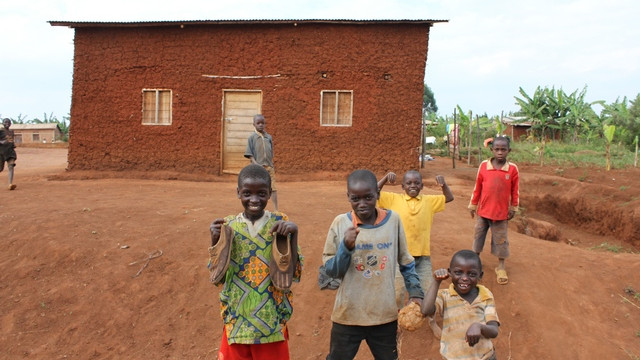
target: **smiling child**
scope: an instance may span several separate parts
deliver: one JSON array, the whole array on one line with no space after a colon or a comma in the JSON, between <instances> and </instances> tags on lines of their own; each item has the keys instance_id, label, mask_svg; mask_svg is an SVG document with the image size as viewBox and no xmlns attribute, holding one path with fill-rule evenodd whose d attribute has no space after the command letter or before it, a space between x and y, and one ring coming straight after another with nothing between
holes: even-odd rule
<instances>
[{"instance_id":1,"label":"smiling child","mask_svg":"<svg viewBox=\"0 0 640 360\"><path fill-rule=\"evenodd\" d=\"M356 170L350 174L347 180L347 198L353 211L337 216L332 223L328 233L323 252L323 261L327 275L342 280L337 291L334 308L331 316L332 324L329 354L327 360L348 360L354 358L362 341L366 341L375 359L382 360L394 360L398 358L397 346L398 310L395 299L394 279L398 263L411 301L421 304L423 294L415 268L415 263L408 251L404 232L401 221L397 213L376 207L379 192L375 175L370 170Z\"/></svg>"},{"instance_id":2,"label":"smiling child","mask_svg":"<svg viewBox=\"0 0 640 360\"><path fill-rule=\"evenodd\" d=\"M477 284L483 275L481 260L475 252L470 250L461 250L453 255L448 269L439 269L434 272L434 279L424 298L421 311L424 315L431 316L437 312L443 317L443 324L440 352L445 359L495 359L495 349L490 339L498 336L499 321L493 296L490 290L483 286ZM439 290L440 283L450 277L452 284L446 289Z\"/></svg>"}]
</instances>

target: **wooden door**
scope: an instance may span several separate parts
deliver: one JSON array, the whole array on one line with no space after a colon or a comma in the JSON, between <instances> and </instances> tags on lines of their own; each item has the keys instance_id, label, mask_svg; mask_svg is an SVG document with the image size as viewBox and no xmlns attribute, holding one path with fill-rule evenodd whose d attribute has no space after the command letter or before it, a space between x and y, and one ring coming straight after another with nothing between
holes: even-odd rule
<instances>
[{"instance_id":1,"label":"wooden door","mask_svg":"<svg viewBox=\"0 0 640 360\"><path fill-rule=\"evenodd\" d=\"M262 95L261 91L224 90L222 132L223 136L222 145L222 169L223 173L238 174L242 168L250 163L244 156L248 137L254 131L253 122L253 116L257 114L261 113L261 99Z\"/></svg>"}]
</instances>

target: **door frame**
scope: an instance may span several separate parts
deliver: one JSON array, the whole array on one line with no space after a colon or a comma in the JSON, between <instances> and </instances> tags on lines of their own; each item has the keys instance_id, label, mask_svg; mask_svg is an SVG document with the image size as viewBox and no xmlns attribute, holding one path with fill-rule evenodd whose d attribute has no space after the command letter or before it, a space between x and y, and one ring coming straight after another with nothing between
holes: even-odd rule
<instances>
[{"instance_id":1,"label":"door frame","mask_svg":"<svg viewBox=\"0 0 640 360\"><path fill-rule=\"evenodd\" d=\"M226 132L226 113L225 102L227 93L235 93L239 92L252 93L256 93L260 95L260 97L258 113L262 113L262 107L263 91L260 89L222 89L221 108L221 113L220 124L221 128L220 137L220 153L219 174L230 174L237 175L239 172L231 170L226 170L224 167L225 154Z\"/></svg>"}]
</instances>

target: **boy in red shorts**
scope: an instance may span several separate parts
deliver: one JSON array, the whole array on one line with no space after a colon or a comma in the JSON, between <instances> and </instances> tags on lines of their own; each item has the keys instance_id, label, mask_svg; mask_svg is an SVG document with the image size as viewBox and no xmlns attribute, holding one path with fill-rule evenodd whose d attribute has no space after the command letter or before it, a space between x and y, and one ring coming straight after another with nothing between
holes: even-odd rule
<instances>
[{"instance_id":1,"label":"boy in red shorts","mask_svg":"<svg viewBox=\"0 0 640 360\"><path fill-rule=\"evenodd\" d=\"M271 183L268 171L260 165L251 164L242 169L238 177L237 195L245 210L239 214L215 219L210 226L211 237L210 260L211 281L222 286L220 293L221 311L224 327L218 359L231 360L249 360L253 359L276 360L289 360L287 323L293 312L291 301L294 294L288 289L293 281L298 282L302 271L302 258L297 242L298 227L281 212L270 212L265 209L271 194ZM283 248L281 239L287 239Z\"/></svg>"}]
</instances>

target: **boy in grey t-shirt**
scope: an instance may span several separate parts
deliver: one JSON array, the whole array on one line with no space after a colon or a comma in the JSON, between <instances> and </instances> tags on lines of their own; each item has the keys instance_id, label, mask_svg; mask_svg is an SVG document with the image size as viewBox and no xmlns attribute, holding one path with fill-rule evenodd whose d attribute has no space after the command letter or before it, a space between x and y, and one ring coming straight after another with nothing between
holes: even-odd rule
<instances>
[{"instance_id":1,"label":"boy in grey t-shirt","mask_svg":"<svg viewBox=\"0 0 640 360\"><path fill-rule=\"evenodd\" d=\"M375 358L383 360L397 360L397 322L398 310L396 305L394 280L396 268L399 263L411 301L422 303L423 293L415 268L414 260L408 251L403 228L398 214L392 211L376 208L379 192L375 175L368 170L355 170L347 180L348 198L354 211L339 215L335 218L329 230L323 253L323 261L328 275L342 280L337 292L333 312L331 317L333 324L331 334L329 360L341 359L353 359L357 353L361 341L365 340Z\"/></svg>"}]
</instances>

